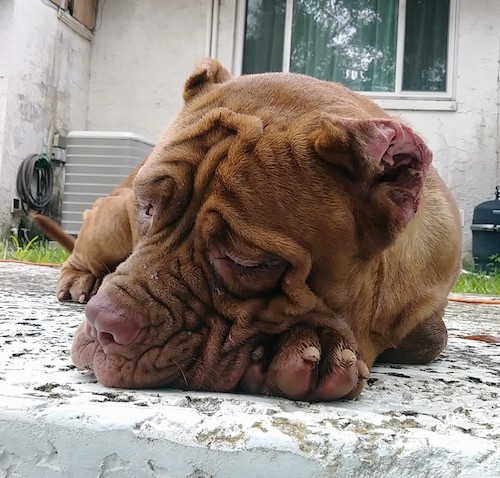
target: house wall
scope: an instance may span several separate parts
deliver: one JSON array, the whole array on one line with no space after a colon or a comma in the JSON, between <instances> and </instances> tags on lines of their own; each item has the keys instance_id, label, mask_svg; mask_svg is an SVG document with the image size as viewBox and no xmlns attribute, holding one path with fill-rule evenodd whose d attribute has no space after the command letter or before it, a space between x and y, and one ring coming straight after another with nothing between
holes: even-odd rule
<instances>
[{"instance_id":1,"label":"house wall","mask_svg":"<svg viewBox=\"0 0 500 478\"><path fill-rule=\"evenodd\" d=\"M43 146L50 143L54 132L66 133L70 130L85 128L87 113L88 87L91 43L58 19L57 10L53 4L40 0L3 0L0 4L0 73L0 77L0 102L0 134L0 236L9 234L11 225L18 225L20 217L12 217L10 210L11 199L16 195L16 177L18 168L23 158L30 154L41 152ZM1 28L5 21L6 29Z\"/></svg>"},{"instance_id":2,"label":"house wall","mask_svg":"<svg viewBox=\"0 0 500 478\"><path fill-rule=\"evenodd\" d=\"M168 123L181 106L183 83L193 68L194 62L206 55L208 10L208 0L192 0L181 2L158 0L139 2L135 0L107 0L102 6L94 32L91 70L87 130L131 131L154 141L158 140Z\"/></svg>"},{"instance_id":3,"label":"house wall","mask_svg":"<svg viewBox=\"0 0 500 478\"><path fill-rule=\"evenodd\" d=\"M0 228L1 226L4 208L6 213L9 211L8 204L6 206L7 195L3 185L2 176L2 160L3 156L2 152L4 147L4 136L3 132L5 127L7 95L9 80L9 56L10 34L12 27L12 21L14 5L14 0L5 0L0 2ZM0 232L0 237L3 235Z\"/></svg>"}]
</instances>

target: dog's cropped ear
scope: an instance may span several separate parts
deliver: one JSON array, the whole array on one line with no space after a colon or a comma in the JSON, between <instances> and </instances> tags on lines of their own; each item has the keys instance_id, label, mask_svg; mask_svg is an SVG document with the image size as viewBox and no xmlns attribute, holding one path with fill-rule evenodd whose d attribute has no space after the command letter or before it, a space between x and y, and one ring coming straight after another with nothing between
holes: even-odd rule
<instances>
[{"instance_id":1,"label":"dog's cropped ear","mask_svg":"<svg viewBox=\"0 0 500 478\"><path fill-rule=\"evenodd\" d=\"M185 82L183 97L186 104L196 96L205 90L211 85L225 82L232 78L232 77L228 70L224 68L220 62L214 59L207 58L200 62L192 73Z\"/></svg>"},{"instance_id":2,"label":"dog's cropped ear","mask_svg":"<svg viewBox=\"0 0 500 478\"><path fill-rule=\"evenodd\" d=\"M367 216L361 220L367 224L372 224L372 229L382 233L381 241L386 245L391 242L395 235L410 222L417 212L423 189L424 180L432 159L432 153L421 138L409 127L397 121L388 119L347 119L324 114L320 129L313 135L314 148L320 157L334 167L341 171L356 185L356 189L363 198L359 203L359 211L354 211L357 217Z\"/></svg>"}]
</instances>

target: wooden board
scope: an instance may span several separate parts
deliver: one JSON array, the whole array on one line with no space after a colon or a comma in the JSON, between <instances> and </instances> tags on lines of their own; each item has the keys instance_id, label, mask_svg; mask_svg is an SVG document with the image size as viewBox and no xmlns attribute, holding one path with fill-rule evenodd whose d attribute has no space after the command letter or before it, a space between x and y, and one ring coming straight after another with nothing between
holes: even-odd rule
<instances>
[{"instance_id":1,"label":"wooden board","mask_svg":"<svg viewBox=\"0 0 500 478\"><path fill-rule=\"evenodd\" d=\"M79 21L89 29L93 29L95 25L95 20L96 0L73 0L73 17Z\"/></svg>"}]
</instances>

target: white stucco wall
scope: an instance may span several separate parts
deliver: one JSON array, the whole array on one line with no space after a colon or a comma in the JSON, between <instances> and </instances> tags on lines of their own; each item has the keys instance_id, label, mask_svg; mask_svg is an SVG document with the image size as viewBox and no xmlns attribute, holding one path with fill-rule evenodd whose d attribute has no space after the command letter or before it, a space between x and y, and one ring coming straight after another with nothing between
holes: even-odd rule
<instances>
[{"instance_id":1,"label":"white stucco wall","mask_svg":"<svg viewBox=\"0 0 500 478\"><path fill-rule=\"evenodd\" d=\"M13 196L17 196L15 181L18 167L23 158L32 153L39 153L55 131L66 132L73 129L83 129L86 123L90 56L90 42L57 19L57 10L51 3L40 0L14 0L13 7L8 24L8 33L1 47L6 47L7 59L5 63L8 69L6 91L4 91L5 113L3 129L0 124L0 135L2 139L0 144L0 231L7 235L11 222L10 205ZM1 24L3 19L4 0L0 9Z\"/></svg>"},{"instance_id":2,"label":"white stucco wall","mask_svg":"<svg viewBox=\"0 0 500 478\"><path fill-rule=\"evenodd\" d=\"M0 2L0 179L1 177L2 152L4 143L4 137L3 133L5 124L8 81L10 68L9 67L9 54L10 34L12 25L12 21L14 0L4 0ZM0 199L2 190L0 189Z\"/></svg>"},{"instance_id":3,"label":"white stucco wall","mask_svg":"<svg viewBox=\"0 0 500 478\"><path fill-rule=\"evenodd\" d=\"M171 1L155 0L140 2L133 0L107 0L102 6L94 33L91 69L88 118L87 127L91 130L107 130L130 131L140 134L153 141L158 140L165 127L182 104L182 87L196 60L205 55L208 12L208 0Z\"/></svg>"}]
</instances>

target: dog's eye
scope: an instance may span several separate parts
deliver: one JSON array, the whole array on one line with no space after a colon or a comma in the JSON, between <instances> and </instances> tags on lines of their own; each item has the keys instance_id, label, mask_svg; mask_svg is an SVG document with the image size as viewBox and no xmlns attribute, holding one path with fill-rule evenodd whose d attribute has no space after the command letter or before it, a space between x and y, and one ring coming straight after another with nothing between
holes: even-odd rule
<instances>
[{"instance_id":1,"label":"dog's eye","mask_svg":"<svg viewBox=\"0 0 500 478\"><path fill-rule=\"evenodd\" d=\"M285 261L279 257L274 259L266 260L266 261L255 264L248 265L242 264L236 261L232 261L237 270L238 268L241 275L250 274L254 274L256 273L269 271L277 267L284 265Z\"/></svg>"},{"instance_id":2,"label":"dog's eye","mask_svg":"<svg viewBox=\"0 0 500 478\"><path fill-rule=\"evenodd\" d=\"M257 294L265 292L269 292L277 287L283 274L284 274L289 265L287 261L278 255L267 253L257 257L250 257L239 254L227 249L218 247L211 250L209 254L209 262L219 279L221 279L227 289L232 292L242 297L250 297Z\"/></svg>"},{"instance_id":3,"label":"dog's eye","mask_svg":"<svg viewBox=\"0 0 500 478\"><path fill-rule=\"evenodd\" d=\"M156 204L151 203L149 198L145 199L137 195L136 198L136 213L137 223L139 227L138 231L140 236L144 235L148 232L151 227L153 223L157 208Z\"/></svg>"}]
</instances>

